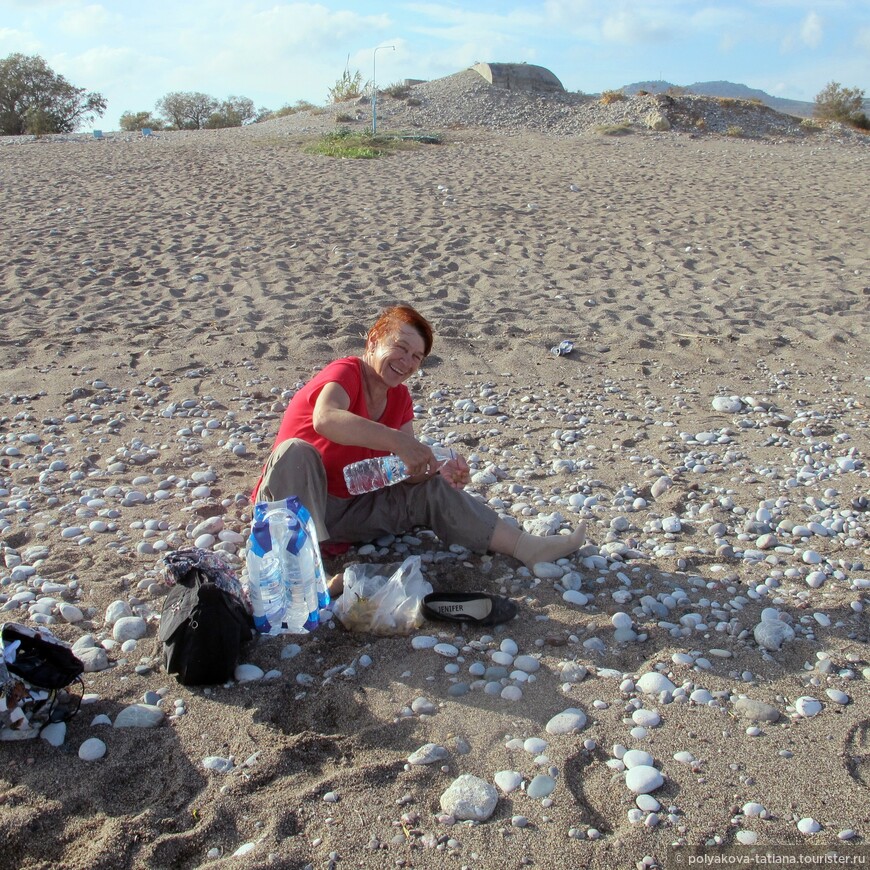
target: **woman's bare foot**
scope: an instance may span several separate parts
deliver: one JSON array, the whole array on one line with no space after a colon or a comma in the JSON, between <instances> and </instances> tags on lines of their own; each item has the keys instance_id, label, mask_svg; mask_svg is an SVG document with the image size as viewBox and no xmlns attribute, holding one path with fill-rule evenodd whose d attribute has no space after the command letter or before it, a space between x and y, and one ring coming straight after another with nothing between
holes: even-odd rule
<instances>
[{"instance_id":1,"label":"woman's bare foot","mask_svg":"<svg viewBox=\"0 0 870 870\"><path fill-rule=\"evenodd\" d=\"M343 573L339 573L330 578L330 579L327 583L327 589L331 599L336 599L343 593Z\"/></svg>"}]
</instances>

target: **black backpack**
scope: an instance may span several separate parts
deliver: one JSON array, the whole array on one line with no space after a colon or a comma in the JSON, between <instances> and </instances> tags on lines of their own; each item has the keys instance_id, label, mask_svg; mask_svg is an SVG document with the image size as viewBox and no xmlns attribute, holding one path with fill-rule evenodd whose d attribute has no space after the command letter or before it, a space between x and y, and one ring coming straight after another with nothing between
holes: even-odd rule
<instances>
[{"instance_id":1,"label":"black backpack","mask_svg":"<svg viewBox=\"0 0 870 870\"><path fill-rule=\"evenodd\" d=\"M232 680L242 647L253 635L253 621L249 603L235 574L215 553L194 548L170 553L164 557L165 579L173 584L164 602L158 634L162 647L164 665L168 673L176 675L179 682L185 685L212 685Z\"/></svg>"}]
</instances>

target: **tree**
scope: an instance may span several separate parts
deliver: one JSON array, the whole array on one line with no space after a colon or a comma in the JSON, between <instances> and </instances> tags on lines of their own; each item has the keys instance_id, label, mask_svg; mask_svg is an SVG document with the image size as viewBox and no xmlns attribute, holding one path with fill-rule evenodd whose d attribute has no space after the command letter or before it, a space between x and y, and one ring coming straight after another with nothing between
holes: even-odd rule
<instances>
[{"instance_id":1,"label":"tree","mask_svg":"<svg viewBox=\"0 0 870 870\"><path fill-rule=\"evenodd\" d=\"M844 88L839 83L831 81L815 98L814 115L820 119L830 121L838 121L843 123L861 125L862 119L866 124L866 117L863 112L864 98L864 90L859 88Z\"/></svg>"},{"instance_id":2,"label":"tree","mask_svg":"<svg viewBox=\"0 0 870 870\"><path fill-rule=\"evenodd\" d=\"M65 133L73 131L96 116L102 116L107 106L106 100L101 94L76 87L52 70L41 57L14 53L0 61L0 135L20 135L26 133Z\"/></svg>"},{"instance_id":3,"label":"tree","mask_svg":"<svg viewBox=\"0 0 870 870\"><path fill-rule=\"evenodd\" d=\"M229 96L219 104L217 108L209 117L205 125L208 128L212 129L232 127L238 127L257 117L257 111L252 100L246 97Z\"/></svg>"},{"instance_id":4,"label":"tree","mask_svg":"<svg viewBox=\"0 0 870 870\"><path fill-rule=\"evenodd\" d=\"M170 92L155 103L155 110L163 115L169 124L178 129L202 129L211 115L218 109L219 103L215 98L200 92Z\"/></svg>"},{"instance_id":5,"label":"tree","mask_svg":"<svg viewBox=\"0 0 870 870\"><path fill-rule=\"evenodd\" d=\"M120 130L127 132L138 132L144 128L148 128L156 130L162 129L163 124L161 120L152 116L150 112L146 111L133 112L125 111L120 117Z\"/></svg>"}]
</instances>

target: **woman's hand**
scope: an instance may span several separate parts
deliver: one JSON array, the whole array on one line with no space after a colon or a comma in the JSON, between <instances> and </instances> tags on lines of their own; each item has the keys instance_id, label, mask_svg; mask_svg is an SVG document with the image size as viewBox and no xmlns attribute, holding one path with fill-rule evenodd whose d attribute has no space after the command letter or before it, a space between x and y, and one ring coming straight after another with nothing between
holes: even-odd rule
<instances>
[{"instance_id":1,"label":"woman's hand","mask_svg":"<svg viewBox=\"0 0 870 870\"><path fill-rule=\"evenodd\" d=\"M456 457L447 461L440 466L439 471L441 475L449 485L456 489L462 489L471 481L470 469L464 457L457 455Z\"/></svg>"},{"instance_id":2,"label":"woman's hand","mask_svg":"<svg viewBox=\"0 0 870 870\"><path fill-rule=\"evenodd\" d=\"M435 473L438 467L438 463L429 447L419 441L411 435L410 437L404 437L395 451L406 467L411 478L421 480Z\"/></svg>"}]
</instances>

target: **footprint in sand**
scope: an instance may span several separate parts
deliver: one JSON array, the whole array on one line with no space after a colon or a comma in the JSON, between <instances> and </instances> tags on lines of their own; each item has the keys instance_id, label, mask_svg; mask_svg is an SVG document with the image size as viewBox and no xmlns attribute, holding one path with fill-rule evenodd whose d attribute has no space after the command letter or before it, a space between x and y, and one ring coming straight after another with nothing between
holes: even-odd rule
<instances>
[{"instance_id":1,"label":"footprint in sand","mask_svg":"<svg viewBox=\"0 0 870 870\"><path fill-rule=\"evenodd\" d=\"M870 720L864 720L850 729L845 741L844 750L846 769L855 781L870 788Z\"/></svg>"}]
</instances>

